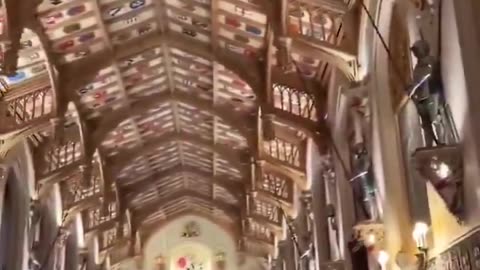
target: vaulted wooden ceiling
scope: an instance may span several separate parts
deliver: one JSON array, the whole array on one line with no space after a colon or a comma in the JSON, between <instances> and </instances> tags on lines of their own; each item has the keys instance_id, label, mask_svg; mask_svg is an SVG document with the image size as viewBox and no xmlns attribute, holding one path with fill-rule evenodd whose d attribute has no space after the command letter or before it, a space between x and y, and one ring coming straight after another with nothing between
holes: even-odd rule
<instances>
[{"instance_id":1,"label":"vaulted wooden ceiling","mask_svg":"<svg viewBox=\"0 0 480 270\"><path fill-rule=\"evenodd\" d=\"M1 33L2 63L2 91L0 123L1 153L6 154L15 143L28 138L33 147L37 181L40 193L46 192L51 185L57 183L61 186L63 206L70 216L81 212L86 233L96 233L100 240L100 251L110 253L118 261L137 254L140 242L162 224L185 213L196 213L221 223L239 241L239 248L259 256L272 252L276 237L281 235L284 225L281 211L292 214L295 208L294 191L307 188L305 160L307 139L311 138L321 148L328 144L328 128L325 122L326 91L332 70L338 69L350 80L357 80L356 46L357 16L353 0L83 0L3 0Z\"/></svg>"}]
</instances>

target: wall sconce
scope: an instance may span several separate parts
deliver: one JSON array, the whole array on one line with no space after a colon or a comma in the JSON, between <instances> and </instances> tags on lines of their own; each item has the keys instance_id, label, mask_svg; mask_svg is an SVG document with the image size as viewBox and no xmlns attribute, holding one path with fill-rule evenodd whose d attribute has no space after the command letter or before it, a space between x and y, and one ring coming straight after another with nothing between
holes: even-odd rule
<instances>
[{"instance_id":1,"label":"wall sconce","mask_svg":"<svg viewBox=\"0 0 480 270\"><path fill-rule=\"evenodd\" d=\"M419 269L426 269L428 260L428 251L427 236L429 229L428 225L426 223L422 222L416 222L414 228L412 235L416 243L416 245L420 253L416 254L416 256L418 259L418 263Z\"/></svg>"}]
</instances>

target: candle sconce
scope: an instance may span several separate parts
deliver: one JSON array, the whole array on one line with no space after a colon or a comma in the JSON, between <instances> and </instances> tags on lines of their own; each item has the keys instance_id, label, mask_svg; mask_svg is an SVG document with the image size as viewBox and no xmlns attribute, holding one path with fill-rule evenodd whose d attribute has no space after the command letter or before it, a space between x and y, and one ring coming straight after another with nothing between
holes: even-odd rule
<instances>
[{"instance_id":1,"label":"candle sconce","mask_svg":"<svg viewBox=\"0 0 480 270\"><path fill-rule=\"evenodd\" d=\"M417 257L418 261L417 260L418 269L424 270L427 269L428 257L428 242L427 237L429 229L428 225L426 223L422 222L417 222L414 227L414 229L412 235L415 241L417 248L419 252L415 256Z\"/></svg>"}]
</instances>

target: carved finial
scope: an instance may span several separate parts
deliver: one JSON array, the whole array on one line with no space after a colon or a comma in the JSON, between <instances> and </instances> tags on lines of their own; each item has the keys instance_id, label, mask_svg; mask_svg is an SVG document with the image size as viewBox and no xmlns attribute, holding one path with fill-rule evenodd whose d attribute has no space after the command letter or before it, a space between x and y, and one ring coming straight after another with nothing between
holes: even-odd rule
<instances>
[{"instance_id":1,"label":"carved finial","mask_svg":"<svg viewBox=\"0 0 480 270\"><path fill-rule=\"evenodd\" d=\"M291 38L287 36L280 36L282 37L278 37L279 48L277 56L279 65L283 71L284 72L286 73L295 72L295 66L292 60L291 54L292 38Z\"/></svg>"},{"instance_id":2,"label":"carved finial","mask_svg":"<svg viewBox=\"0 0 480 270\"><path fill-rule=\"evenodd\" d=\"M272 114L266 114L262 116L262 122L263 136L264 140L269 141L271 141L275 139L275 132L274 119L274 115Z\"/></svg>"},{"instance_id":3,"label":"carved finial","mask_svg":"<svg viewBox=\"0 0 480 270\"><path fill-rule=\"evenodd\" d=\"M62 117L55 117L50 120L50 121L52 125L53 133L53 139L56 141L61 143L64 142L64 127L65 119Z\"/></svg>"},{"instance_id":4,"label":"carved finial","mask_svg":"<svg viewBox=\"0 0 480 270\"><path fill-rule=\"evenodd\" d=\"M80 171L82 175L83 185L83 186L87 188L91 187L92 183L92 170L91 161L89 164L88 162L85 164L83 164L79 166Z\"/></svg>"}]
</instances>

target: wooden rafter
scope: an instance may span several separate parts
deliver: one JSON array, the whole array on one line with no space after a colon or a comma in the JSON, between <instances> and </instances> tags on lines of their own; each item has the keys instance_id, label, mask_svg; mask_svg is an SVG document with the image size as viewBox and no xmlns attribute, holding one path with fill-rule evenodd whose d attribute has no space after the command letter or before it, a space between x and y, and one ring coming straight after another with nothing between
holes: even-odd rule
<instances>
[{"instance_id":1,"label":"wooden rafter","mask_svg":"<svg viewBox=\"0 0 480 270\"><path fill-rule=\"evenodd\" d=\"M186 213L196 213L228 224L225 228L235 232L235 239L243 242L244 252L255 251L260 257L274 251L276 237L281 234L283 224L280 210L293 214L295 206L294 188L306 189L305 140L309 136L320 146L328 145L328 127L324 118L325 84L321 76L310 77L302 70L306 65L318 71L329 65L338 68L350 79L356 79L356 47L341 42L342 37L319 38L311 34L291 33L292 6L313 8L317 14L325 14L337 28L350 12L354 1L329 0L269 1L212 0L209 4L201 1L134 1L128 4L121 0L87 2L74 0L53 5L48 1L5 0L6 30L0 39L7 47L2 72L12 73L14 69L29 78L18 84L16 77L4 77L8 92L1 101L0 138L9 140L0 147L2 156L16 143L32 135L39 135L40 141L35 148L38 182L46 194L51 184L59 183L65 197L64 206L70 210L71 217L78 212L84 213L87 231L96 233L100 240L102 253L114 253L118 248L122 258L138 255L139 232L147 236L157 228ZM115 204L115 217L98 218L91 227L89 215L107 215ZM32 40L21 40L21 31L25 26L33 30ZM289 94L280 97L275 85L291 87ZM295 72L285 72L286 65L297 67ZM66 141L73 141L74 149L67 148ZM197 180L198 188L192 189L192 179ZM80 186L75 186L82 177L87 181ZM352 28L344 27L343 31L349 34ZM65 123L77 123L65 129ZM348 27L355 24L348 17ZM270 127L269 137L263 136Z\"/></svg>"}]
</instances>

